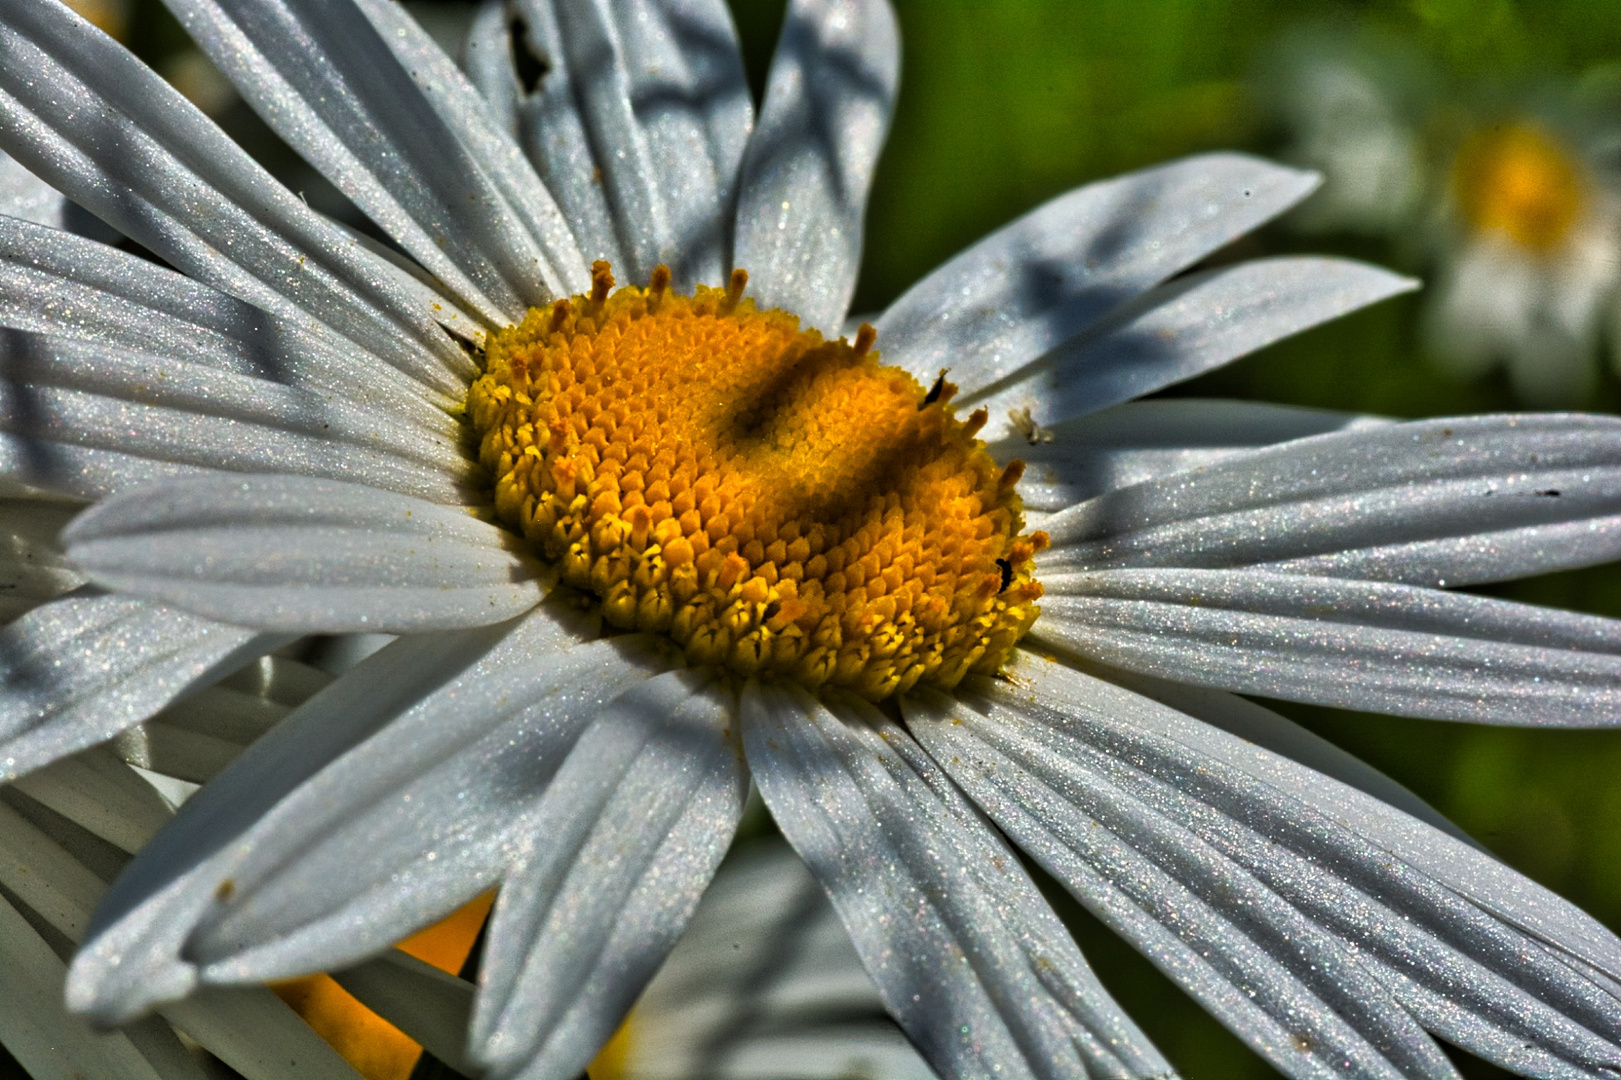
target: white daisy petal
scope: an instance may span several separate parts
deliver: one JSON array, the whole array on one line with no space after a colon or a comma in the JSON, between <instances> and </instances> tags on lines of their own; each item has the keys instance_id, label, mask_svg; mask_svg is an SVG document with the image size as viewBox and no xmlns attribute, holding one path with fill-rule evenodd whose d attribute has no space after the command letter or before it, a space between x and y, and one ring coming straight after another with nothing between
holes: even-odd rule
<instances>
[{"instance_id":1,"label":"white daisy petal","mask_svg":"<svg viewBox=\"0 0 1621 1080\"><path fill-rule=\"evenodd\" d=\"M95 747L62 759L12 781L12 787L125 852L134 853L171 819L172 812L157 791L106 747Z\"/></svg>"},{"instance_id":2,"label":"white daisy petal","mask_svg":"<svg viewBox=\"0 0 1621 1080\"><path fill-rule=\"evenodd\" d=\"M225 469L235 472L293 472L349 480L443 503L465 503L469 463L452 422L435 430L321 391L289 386L170 358L124 352L113 347L0 330L0 465L19 480L74 497L98 498L159 477ZM95 467L83 468L88 455Z\"/></svg>"},{"instance_id":3,"label":"white daisy petal","mask_svg":"<svg viewBox=\"0 0 1621 1080\"><path fill-rule=\"evenodd\" d=\"M168 84L109 38L59 4L9 0L0 5L0 138L6 149L43 178L180 269L221 290L305 325L323 325L450 395L459 394L471 362L412 300L375 273L370 259L354 256L347 240L265 172Z\"/></svg>"},{"instance_id":4,"label":"white daisy petal","mask_svg":"<svg viewBox=\"0 0 1621 1080\"><path fill-rule=\"evenodd\" d=\"M761 792L784 833L826 888L889 1009L932 1065L944 1075L1053 1075L1098 1073L1120 1077L1166 1076L1171 1069L1104 992L1014 856L914 746L900 729L883 723L872 707L846 702L841 718L797 687L748 684L743 699L745 746Z\"/></svg>"},{"instance_id":5,"label":"white daisy petal","mask_svg":"<svg viewBox=\"0 0 1621 1080\"><path fill-rule=\"evenodd\" d=\"M1381 300L1416 288L1418 282L1366 264L1321 257L1281 257L1248 261L1176 279L1118 307L1081 334L998 381L958 395L959 407L984 406L991 413L986 438L1002 438L1010 429L1008 412L1028 409L1029 420L1044 427L1146 394L1225 364L1262 347Z\"/></svg>"},{"instance_id":6,"label":"white daisy petal","mask_svg":"<svg viewBox=\"0 0 1621 1080\"><path fill-rule=\"evenodd\" d=\"M969 394L1002 380L1089 327L1122 304L1294 205L1319 185L1319 176L1236 153L1201 155L1075 189L1024 215L943 264L897 299L876 323L885 362L905 368L922 381L932 381L941 368L949 369L949 379Z\"/></svg>"},{"instance_id":7,"label":"white daisy petal","mask_svg":"<svg viewBox=\"0 0 1621 1080\"><path fill-rule=\"evenodd\" d=\"M525 92L515 68L508 0L482 0L463 46L461 65L474 89L483 97L486 109L495 127L517 140L519 136L519 103ZM563 213L566 220L572 220L564 207ZM583 254L590 258L590 252L582 249Z\"/></svg>"},{"instance_id":8,"label":"white daisy petal","mask_svg":"<svg viewBox=\"0 0 1621 1080\"><path fill-rule=\"evenodd\" d=\"M672 953L635 1006L616 1045L627 1076L733 1078L790 1077L794 1080L835 1080L864 1074L892 1080L936 1080L935 1075L885 1013L883 1003L821 886L786 844L768 840L743 843L725 862Z\"/></svg>"},{"instance_id":9,"label":"white daisy petal","mask_svg":"<svg viewBox=\"0 0 1621 1080\"><path fill-rule=\"evenodd\" d=\"M301 477L215 474L167 481L107 499L74 521L62 537L70 558L97 582L213 617L262 628L298 632L392 632L479 626L507 619L534 606L546 591L531 557L512 543L509 534L460 510L358 485Z\"/></svg>"},{"instance_id":10,"label":"white daisy petal","mask_svg":"<svg viewBox=\"0 0 1621 1080\"><path fill-rule=\"evenodd\" d=\"M1033 425L1009 434L986 448L1000 464L1022 459L1028 467L1018 487L1026 509L1058 511L1112 490L1192 469L1204 470L1215 463L1268 445L1336 431L1390 424L1382 418L1317 409L1228 400L1169 398L1125 403L1044 429ZM1022 414L1015 419L1015 427L1024 422Z\"/></svg>"},{"instance_id":11,"label":"white daisy petal","mask_svg":"<svg viewBox=\"0 0 1621 1080\"><path fill-rule=\"evenodd\" d=\"M734 243L734 265L748 269L750 292L762 308L780 307L800 315L802 326L837 336L853 296L862 247L864 214L872 177L893 109L899 78L899 38L894 14L887 0L791 0L769 74L760 118L745 156Z\"/></svg>"},{"instance_id":12,"label":"white daisy petal","mask_svg":"<svg viewBox=\"0 0 1621 1080\"><path fill-rule=\"evenodd\" d=\"M36 499L0 499L0 622L10 622L33 608L70 592L84 584L84 577L62 555L57 539L61 531L82 506L75 502L61 502Z\"/></svg>"},{"instance_id":13,"label":"white daisy petal","mask_svg":"<svg viewBox=\"0 0 1621 1080\"><path fill-rule=\"evenodd\" d=\"M1472 846L1479 845L1461 829L1403 785L1354 756L1281 715L1237 694L1160 679L1103 665L1086 664L1084 670L1198 719L1205 723L1342 782Z\"/></svg>"},{"instance_id":14,"label":"white daisy petal","mask_svg":"<svg viewBox=\"0 0 1621 1080\"><path fill-rule=\"evenodd\" d=\"M508 136L496 130L475 91L427 34L396 5L336 0L332 2L172 0L171 6L196 41L274 129L482 319L495 326L518 321L527 307L587 288L586 269L560 212Z\"/></svg>"},{"instance_id":15,"label":"white daisy petal","mask_svg":"<svg viewBox=\"0 0 1621 1080\"><path fill-rule=\"evenodd\" d=\"M4 898L0 896L0 985L6 986L6 1007L0 1010L0 1041L29 1076L46 1080L68 1080L73 1077L109 1078L113 1080L164 1080L171 1075L188 1080L203 1080L200 1071L161 1074L141 1055L124 1032L96 1033L85 1020L68 1015L61 1007L61 988L67 967L35 929Z\"/></svg>"},{"instance_id":16,"label":"white daisy petal","mask_svg":"<svg viewBox=\"0 0 1621 1080\"><path fill-rule=\"evenodd\" d=\"M618 241L626 260L619 276L644 283L657 263L669 264L679 285L724 283L726 237L740 163L753 115L728 8L717 0L592 0L576 3L534 0L523 7L546 46L550 19L555 19L578 111L617 229ZM548 95L564 90L562 83L547 88ZM550 13L536 10L545 2Z\"/></svg>"},{"instance_id":17,"label":"white daisy petal","mask_svg":"<svg viewBox=\"0 0 1621 1080\"><path fill-rule=\"evenodd\" d=\"M1418 587L1243 570L1129 569L1042 576L1047 593L1032 639L1119 667L1184 682L1282 698L1402 715L1536 726L1605 726L1621 721L1621 621Z\"/></svg>"},{"instance_id":18,"label":"white daisy petal","mask_svg":"<svg viewBox=\"0 0 1621 1080\"><path fill-rule=\"evenodd\" d=\"M12 778L106 739L155 713L189 686L202 685L284 642L284 638L263 636L128 597L79 594L47 603L0 629L0 654L6 661L0 679L0 777Z\"/></svg>"},{"instance_id":19,"label":"white daisy petal","mask_svg":"<svg viewBox=\"0 0 1621 1080\"><path fill-rule=\"evenodd\" d=\"M430 431L447 432L455 427L444 411L460 401L390 367L356 357L352 346L230 297L132 254L60 231L0 218L0 324L21 330L77 338L127 351L158 355L244 376L251 376L291 386L335 392L356 403L381 408Z\"/></svg>"},{"instance_id":20,"label":"white daisy petal","mask_svg":"<svg viewBox=\"0 0 1621 1080\"><path fill-rule=\"evenodd\" d=\"M520 139L537 172L558 201L587 260L607 260L611 265L628 270L605 177L622 166L617 157L606 153L606 164L599 165L578 104L577 91L553 0L525 0L515 8L503 2L497 15L484 15L485 20L499 20L502 28L501 63L516 90L527 90L516 105ZM521 56L532 85L525 88L516 65ZM491 63L487 55L480 63Z\"/></svg>"},{"instance_id":21,"label":"white daisy petal","mask_svg":"<svg viewBox=\"0 0 1621 1080\"><path fill-rule=\"evenodd\" d=\"M71 990L75 1007L112 1022L185 994L198 982L255 982L352 964L437 919L492 885L510 857L524 811L541 794L579 732L606 700L649 674L640 657L611 642L566 648L578 633L542 610L520 621L469 632L411 635L383 649L295 712L186 803L173 825L149 843L99 911L90 942L76 961Z\"/></svg>"},{"instance_id":22,"label":"white daisy petal","mask_svg":"<svg viewBox=\"0 0 1621 1080\"><path fill-rule=\"evenodd\" d=\"M1478 1054L1532 1076L1600 1076L1621 1061L1615 1001L1601 981L1585 977L1491 911L1492 894L1510 909L1551 902L1604 939L1582 953L1612 963L1621 943L1576 911L1483 854L1355 790L1121 690L1031 657L1015 665L1020 687L982 682L974 687L973 708L941 702L918 726L918 735L1001 824L1091 906L1129 934L1144 912L1166 911L1170 893L1186 889L1260 943L1257 928L1303 917L1348 947L1348 955L1319 975L1307 969L1298 977L1351 985L1370 974L1424 1026ZM1123 840L1177 883L1148 891L1121 871L1107 847ZM1494 868L1496 882L1459 897L1447 875L1426 866L1450 861ZM1196 904L1182 903L1164 926L1182 940L1172 948L1197 947ZM1229 872L1265 888L1247 910L1219 883ZM1276 1040L1268 1055L1283 1070L1296 1073L1302 1046ZM1308 937L1297 932L1270 949L1279 959L1297 958ZM1279 912L1265 923L1251 921L1265 903ZM1184 969L1151 952L1173 977ZM1405 857L1418 848L1430 852L1416 865ZM1223 1018L1243 1034L1242 1015ZM1375 1016L1392 1016L1388 1002Z\"/></svg>"},{"instance_id":23,"label":"white daisy petal","mask_svg":"<svg viewBox=\"0 0 1621 1080\"><path fill-rule=\"evenodd\" d=\"M1487 582L1608 561L1621 554L1621 422L1609 417L1554 414L1441 419L1344 432L1281 446L1099 498L1047 521L1056 549L1043 556L1043 566L1054 569L1168 565L1207 567L1257 566L1274 571L1449 586Z\"/></svg>"},{"instance_id":24,"label":"white daisy petal","mask_svg":"<svg viewBox=\"0 0 1621 1080\"><path fill-rule=\"evenodd\" d=\"M479 998L470 1037L476 1056L496 1074L541 1078L578 1075L606 1042L683 931L730 843L749 788L738 739L735 698L725 683L680 670L649 680L611 702L586 729L524 827L525 843L503 884L489 928Z\"/></svg>"},{"instance_id":25,"label":"white daisy petal","mask_svg":"<svg viewBox=\"0 0 1621 1080\"><path fill-rule=\"evenodd\" d=\"M59 230L64 228L64 220L69 204L62 194L7 155L0 154L0 215L25 221Z\"/></svg>"}]
</instances>

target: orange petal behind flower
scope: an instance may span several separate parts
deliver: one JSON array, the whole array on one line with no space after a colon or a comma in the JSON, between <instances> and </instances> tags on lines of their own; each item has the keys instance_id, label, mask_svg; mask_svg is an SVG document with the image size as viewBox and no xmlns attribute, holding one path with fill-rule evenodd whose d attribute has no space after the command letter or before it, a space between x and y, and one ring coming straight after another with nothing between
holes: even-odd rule
<instances>
[{"instance_id":1,"label":"orange petal behind flower","mask_svg":"<svg viewBox=\"0 0 1621 1080\"><path fill-rule=\"evenodd\" d=\"M363 1005L328 975L319 974L279 984L271 988L367 1080L408 1080L422 1053L422 1046ZM401 951L452 974L458 974L465 964L493 903L494 894L488 892L439 922L398 943Z\"/></svg>"}]
</instances>

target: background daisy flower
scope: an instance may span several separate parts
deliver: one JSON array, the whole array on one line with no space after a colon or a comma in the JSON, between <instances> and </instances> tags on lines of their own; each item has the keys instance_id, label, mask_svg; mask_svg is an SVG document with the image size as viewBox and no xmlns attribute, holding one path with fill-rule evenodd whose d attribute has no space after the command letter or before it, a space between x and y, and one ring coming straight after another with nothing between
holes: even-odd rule
<instances>
[{"instance_id":1,"label":"background daisy flower","mask_svg":"<svg viewBox=\"0 0 1621 1080\"><path fill-rule=\"evenodd\" d=\"M1612 558L1616 425L1595 417L1486 417L1402 424L1238 405L1126 402L1412 284L1360 263L1294 257L1187 269L1310 192L1314 177L1234 154L1191 159L1064 194L947 262L847 341L836 341L853 294L865 195L895 95L899 45L888 6L867 0L793 4L757 120L718 4L490 6L476 28L471 81L394 5L176 0L182 20L247 100L411 258L316 216L119 46L55 4L0 3L0 141L25 166L182 272L20 221L0 223L0 317L10 322L6 464L21 483L95 505L64 532L68 567L94 583L13 621L3 762L17 775L114 734L300 634L402 634L255 740L148 843L102 902L67 978L71 1007L114 1024L199 990L348 967L499 884L466 1056L495 1075L572 1075L594 1057L679 936L730 842L750 778L837 911L887 1008L939 1073L1167 1075L1171 1068L1098 982L1008 840L1285 1073L1451 1074L1433 1034L1535 1076L1615 1066L1621 942L1579 911L1492 860L1403 790L1229 690L1449 719L1555 724L1608 722L1620 664L1615 623L1443 589ZM705 445L666 468L637 425L701 426L732 408L733 446ZM858 515L822 519L754 513L804 489ZM691 409L663 409L641 379L686 393ZM715 461L765 458L753 488ZM745 381L787 355L806 361L759 388Z\"/></svg>"},{"instance_id":2,"label":"background daisy flower","mask_svg":"<svg viewBox=\"0 0 1621 1080\"><path fill-rule=\"evenodd\" d=\"M1489 84L1450 86L1437 65L1414 49L1340 26L1297 30L1278 45L1263 82L1272 106L1287 130L1286 158L1325 172L1325 195L1291 220L1312 232L1347 231L1385 238L1414 266L1434 267L1436 283L1425 318L1424 341L1435 361L1458 379L1476 380L1502 367L1517 399L1536 407L1567 407L1591 401L1619 300L1621 242L1611 94L1598 94L1596 80L1553 82L1513 90Z\"/></svg>"}]
</instances>

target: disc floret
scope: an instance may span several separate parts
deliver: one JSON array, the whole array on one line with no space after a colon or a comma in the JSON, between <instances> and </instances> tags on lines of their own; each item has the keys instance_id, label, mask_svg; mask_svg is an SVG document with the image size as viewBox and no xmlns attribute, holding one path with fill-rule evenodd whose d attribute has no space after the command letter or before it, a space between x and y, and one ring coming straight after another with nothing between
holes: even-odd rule
<instances>
[{"instance_id":1,"label":"disc floret","mask_svg":"<svg viewBox=\"0 0 1621 1080\"><path fill-rule=\"evenodd\" d=\"M905 372L879 365L870 326L848 340L827 341L782 310L760 310L743 294L747 275L736 270L726 290L699 286L691 297L671 291L668 271L660 266L647 288L614 288L607 264L595 265L593 293L532 310L521 324L494 335L467 404L500 518L557 565L565 583L594 595L612 626L668 634L692 663L794 679L809 687L842 686L877 701L922 682L950 688L970 672L995 672L1038 613L1032 556L1046 544L1045 534L1022 535L1022 507L1015 489L1022 463L999 469L974 437L986 420L983 409L959 422L945 382L927 391Z\"/></svg>"}]
</instances>

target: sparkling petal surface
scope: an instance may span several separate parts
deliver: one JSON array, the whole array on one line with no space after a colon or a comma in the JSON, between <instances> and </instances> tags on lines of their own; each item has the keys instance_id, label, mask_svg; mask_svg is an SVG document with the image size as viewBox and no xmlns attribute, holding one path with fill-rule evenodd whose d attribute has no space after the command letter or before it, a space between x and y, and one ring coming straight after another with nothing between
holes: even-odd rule
<instances>
[{"instance_id":1,"label":"sparkling petal surface","mask_svg":"<svg viewBox=\"0 0 1621 1080\"><path fill-rule=\"evenodd\" d=\"M97 582L209 616L267 629L301 632L399 632L485 625L513 617L537 603L545 591L537 567L508 534L457 509L357 485L298 477L213 475L170 481L106 500L76 520L63 536L70 557Z\"/></svg>"},{"instance_id":2,"label":"sparkling petal surface","mask_svg":"<svg viewBox=\"0 0 1621 1080\"><path fill-rule=\"evenodd\" d=\"M273 179L153 71L61 5L9 0L0 6L0 144L38 175L184 272L226 292L288 318L320 325L455 395L470 362L411 297L375 274L371 259L351 254L351 242Z\"/></svg>"},{"instance_id":3,"label":"sparkling petal surface","mask_svg":"<svg viewBox=\"0 0 1621 1080\"><path fill-rule=\"evenodd\" d=\"M129 597L81 593L46 603L0 629L0 650L4 673L0 677L0 776L12 778L104 740L157 712L183 690L279 646L286 639L270 638Z\"/></svg>"},{"instance_id":4,"label":"sparkling petal surface","mask_svg":"<svg viewBox=\"0 0 1621 1080\"><path fill-rule=\"evenodd\" d=\"M1211 154L1194 157L1078 188L1046 203L983 239L930 273L893 303L876 324L885 358L929 384L942 367L963 391L971 393L999 382L1086 329L1116 308L1295 204L1319 184L1318 176L1239 154Z\"/></svg>"},{"instance_id":5,"label":"sparkling petal surface","mask_svg":"<svg viewBox=\"0 0 1621 1080\"><path fill-rule=\"evenodd\" d=\"M748 792L733 691L724 684L690 672L673 672L649 680L612 701L583 732L527 824L528 837L504 883L490 925L479 999L470 1039L494 1074L544 1078L578 1074L610 1037L684 929L730 842Z\"/></svg>"},{"instance_id":6,"label":"sparkling petal surface","mask_svg":"<svg viewBox=\"0 0 1621 1080\"><path fill-rule=\"evenodd\" d=\"M853 295L862 247L863 219L872 177L894 105L899 75L899 36L889 0L792 0L768 77L760 118L745 155L735 234L734 264L750 272L750 292L762 307L780 307L800 315L803 326L837 337Z\"/></svg>"},{"instance_id":7,"label":"sparkling petal surface","mask_svg":"<svg viewBox=\"0 0 1621 1080\"><path fill-rule=\"evenodd\" d=\"M1448 1074L1451 1068L1400 1014L1507 1067L1539 1076L1598 1075L1621 1059L1616 1001L1602 977L1587 977L1524 931L1525 921L1492 912L1550 902L1597 936L1589 941L1561 934L1563 948L1610 966L1621 943L1579 912L1470 847L1339 783L1109 685L1034 658L1016 665L1014 684L980 682L963 704L936 697L912 721L925 745L1015 839L1087 903L1287 1074L1305 1076L1340 1067L1338 1053L1352 1055L1358 1073ZM1497 879L1490 887L1458 887L1457 866L1492 865ZM1340 1024L1349 1024L1378 1058L1358 1050ZM1296 1012L1279 1005L1294 992L1309 992ZM1405 861L1418 848L1430 853L1415 862Z\"/></svg>"},{"instance_id":8,"label":"sparkling petal surface","mask_svg":"<svg viewBox=\"0 0 1621 1080\"><path fill-rule=\"evenodd\" d=\"M1403 715L1532 726L1605 726L1621 721L1621 622L1482 597L1402 585L1243 570L1176 569L1113 570L1042 575L1047 592L1032 639L1116 666L1173 680L1281 698Z\"/></svg>"},{"instance_id":9,"label":"sparkling petal surface","mask_svg":"<svg viewBox=\"0 0 1621 1080\"><path fill-rule=\"evenodd\" d=\"M1117 1077L1164 1077L1170 1068L1103 990L1013 855L898 727L882 724L873 707L852 701L838 715L797 687L750 684L743 693L744 741L757 783L785 835L826 889L888 1007L928 1061L944 1075L1051 1075L1084 1072Z\"/></svg>"}]
</instances>

